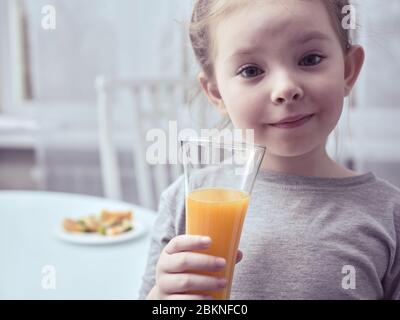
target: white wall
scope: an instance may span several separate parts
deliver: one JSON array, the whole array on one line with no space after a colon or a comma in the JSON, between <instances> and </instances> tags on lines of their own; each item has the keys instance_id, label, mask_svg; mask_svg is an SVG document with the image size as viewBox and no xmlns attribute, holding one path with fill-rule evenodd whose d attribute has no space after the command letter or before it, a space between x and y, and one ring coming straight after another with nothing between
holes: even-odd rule
<instances>
[{"instance_id":1,"label":"white wall","mask_svg":"<svg viewBox=\"0 0 400 320\"><path fill-rule=\"evenodd\" d=\"M93 79L99 74L114 77L138 78L178 77L182 68L182 28L174 19L181 20L184 11L190 1L174 0L165 1L151 0L25 0L28 16L28 21L31 50L32 73L35 98L41 101L68 101L85 100L94 101ZM54 5L57 15L56 30L46 31L41 28L41 7L48 4Z\"/></svg>"},{"instance_id":2,"label":"white wall","mask_svg":"<svg viewBox=\"0 0 400 320\"><path fill-rule=\"evenodd\" d=\"M373 0L357 0L356 4L359 27L358 32L360 36L359 42L366 50L366 59L362 72L356 86L356 95L354 120L350 123L352 150L355 154L363 171L373 171L379 176L395 184L400 186L400 143L400 123L400 93L398 81L400 70L400 0L387 0L383 1Z\"/></svg>"},{"instance_id":3,"label":"white wall","mask_svg":"<svg viewBox=\"0 0 400 320\"><path fill-rule=\"evenodd\" d=\"M7 109L11 101L9 86L9 79L8 75L10 71L9 66L9 47L6 41L8 34L8 19L7 15L8 11L7 0L0 0L0 112L1 112Z\"/></svg>"},{"instance_id":4,"label":"white wall","mask_svg":"<svg viewBox=\"0 0 400 320\"><path fill-rule=\"evenodd\" d=\"M361 37L359 42L366 48L366 61L360 79L358 102L359 107L371 108L399 108L400 92L398 82L398 76L400 72L400 1L396 0L387 0L383 1L375 0L361 0L357 1L358 17L360 25L358 30Z\"/></svg>"}]
</instances>

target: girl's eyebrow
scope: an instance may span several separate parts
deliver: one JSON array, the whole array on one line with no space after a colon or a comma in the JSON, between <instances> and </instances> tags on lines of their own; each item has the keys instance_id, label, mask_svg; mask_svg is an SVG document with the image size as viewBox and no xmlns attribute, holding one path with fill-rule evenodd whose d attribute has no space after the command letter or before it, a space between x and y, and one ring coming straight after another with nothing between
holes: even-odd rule
<instances>
[{"instance_id":1,"label":"girl's eyebrow","mask_svg":"<svg viewBox=\"0 0 400 320\"><path fill-rule=\"evenodd\" d=\"M240 48L234 52L229 57L229 59L233 58L236 56L245 55L249 55L253 54L253 53L261 50L262 48L262 46L248 46L250 47L246 47Z\"/></svg>"},{"instance_id":2,"label":"girl's eyebrow","mask_svg":"<svg viewBox=\"0 0 400 320\"><path fill-rule=\"evenodd\" d=\"M293 42L300 44L304 44L310 41L315 40L323 40L328 41L332 39L327 35L321 32L317 31L311 31L313 32L309 32L299 37L294 39Z\"/></svg>"},{"instance_id":3,"label":"girl's eyebrow","mask_svg":"<svg viewBox=\"0 0 400 320\"><path fill-rule=\"evenodd\" d=\"M311 31L293 39L290 43L303 45L313 40L316 40L329 41L332 39L327 35L319 31ZM263 49L263 46L259 45L257 45L239 48L230 55L227 60L231 60L237 56L254 54L254 53Z\"/></svg>"},{"instance_id":4,"label":"girl's eyebrow","mask_svg":"<svg viewBox=\"0 0 400 320\"><path fill-rule=\"evenodd\" d=\"M226 62L229 62L230 60L234 60L236 57L246 55L251 55L261 51L264 49L265 49L265 44L264 46L260 44L256 44L256 45L243 46L243 47L238 48L234 51L227 57Z\"/></svg>"}]
</instances>

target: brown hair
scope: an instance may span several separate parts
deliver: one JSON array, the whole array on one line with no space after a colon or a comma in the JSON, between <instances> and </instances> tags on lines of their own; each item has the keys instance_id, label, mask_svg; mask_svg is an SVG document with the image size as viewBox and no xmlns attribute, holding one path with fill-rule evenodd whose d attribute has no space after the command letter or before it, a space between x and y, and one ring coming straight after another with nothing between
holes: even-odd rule
<instances>
[{"instance_id":1,"label":"brown hair","mask_svg":"<svg viewBox=\"0 0 400 320\"><path fill-rule=\"evenodd\" d=\"M248 3L255 0L196 0L193 11L191 22L189 26L189 35L193 50L196 58L206 75L209 79L214 79L214 70L212 58L213 56L213 40L210 35L211 25L217 22L219 18L231 12L241 4ZM326 7L331 18L332 22L345 54L350 47L351 43L349 30L342 27L342 21L343 17L342 10L343 7L350 4L350 0L322 0Z\"/></svg>"}]
</instances>

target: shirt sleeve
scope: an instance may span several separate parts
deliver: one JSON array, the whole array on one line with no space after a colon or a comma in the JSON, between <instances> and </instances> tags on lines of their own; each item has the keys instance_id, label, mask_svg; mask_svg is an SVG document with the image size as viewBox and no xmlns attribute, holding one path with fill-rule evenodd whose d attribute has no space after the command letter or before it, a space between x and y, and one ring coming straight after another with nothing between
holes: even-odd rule
<instances>
[{"instance_id":1,"label":"shirt sleeve","mask_svg":"<svg viewBox=\"0 0 400 320\"><path fill-rule=\"evenodd\" d=\"M153 227L151 241L145 272L142 278L142 282L139 294L139 299L144 300L147 296L155 284L155 274L157 262L162 251L172 238L179 234L179 223L177 223L179 214L184 208L184 194L183 177L180 177L169 187L161 194L158 209L157 217Z\"/></svg>"},{"instance_id":2,"label":"shirt sleeve","mask_svg":"<svg viewBox=\"0 0 400 320\"><path fill-rule=\"evenodd\" d=\"M391 260L385 279L384 283L385 297L386 299L395 300L400 300L400 204L396 204L394 212L394 228L396 240L395 241L396 244L395 249L392 255Z\"/></svg>"}]
</instances>

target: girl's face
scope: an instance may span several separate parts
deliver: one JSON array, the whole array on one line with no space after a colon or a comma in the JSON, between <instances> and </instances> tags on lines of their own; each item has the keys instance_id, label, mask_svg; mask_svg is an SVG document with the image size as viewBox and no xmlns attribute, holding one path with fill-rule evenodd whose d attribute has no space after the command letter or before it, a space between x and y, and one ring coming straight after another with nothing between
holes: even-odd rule
<instances>
[{"instance_id":1,"label":"girl's face","mask_svg":"<svg viewBox=\"0 0 400 320\"><path fill-rule=\"evenodd\" d=\"M215 45L215 55L214 64L216 85L221 102L229 115L235 128L254 129L255 142L267 146L271 153L282 156L298 156L311 151L319 146L324 145L329 134L335 128L342 111L343 101L348 92L345 81L345 59L341 45L331 23L330 17L325 6L319 1L307 1L291 0L279 1L263 0L254 2L233 12L220 20L213 30L213 37ZM276 125L280 122L292 122L290 123Z\"/></svg>"}]
</instances>

